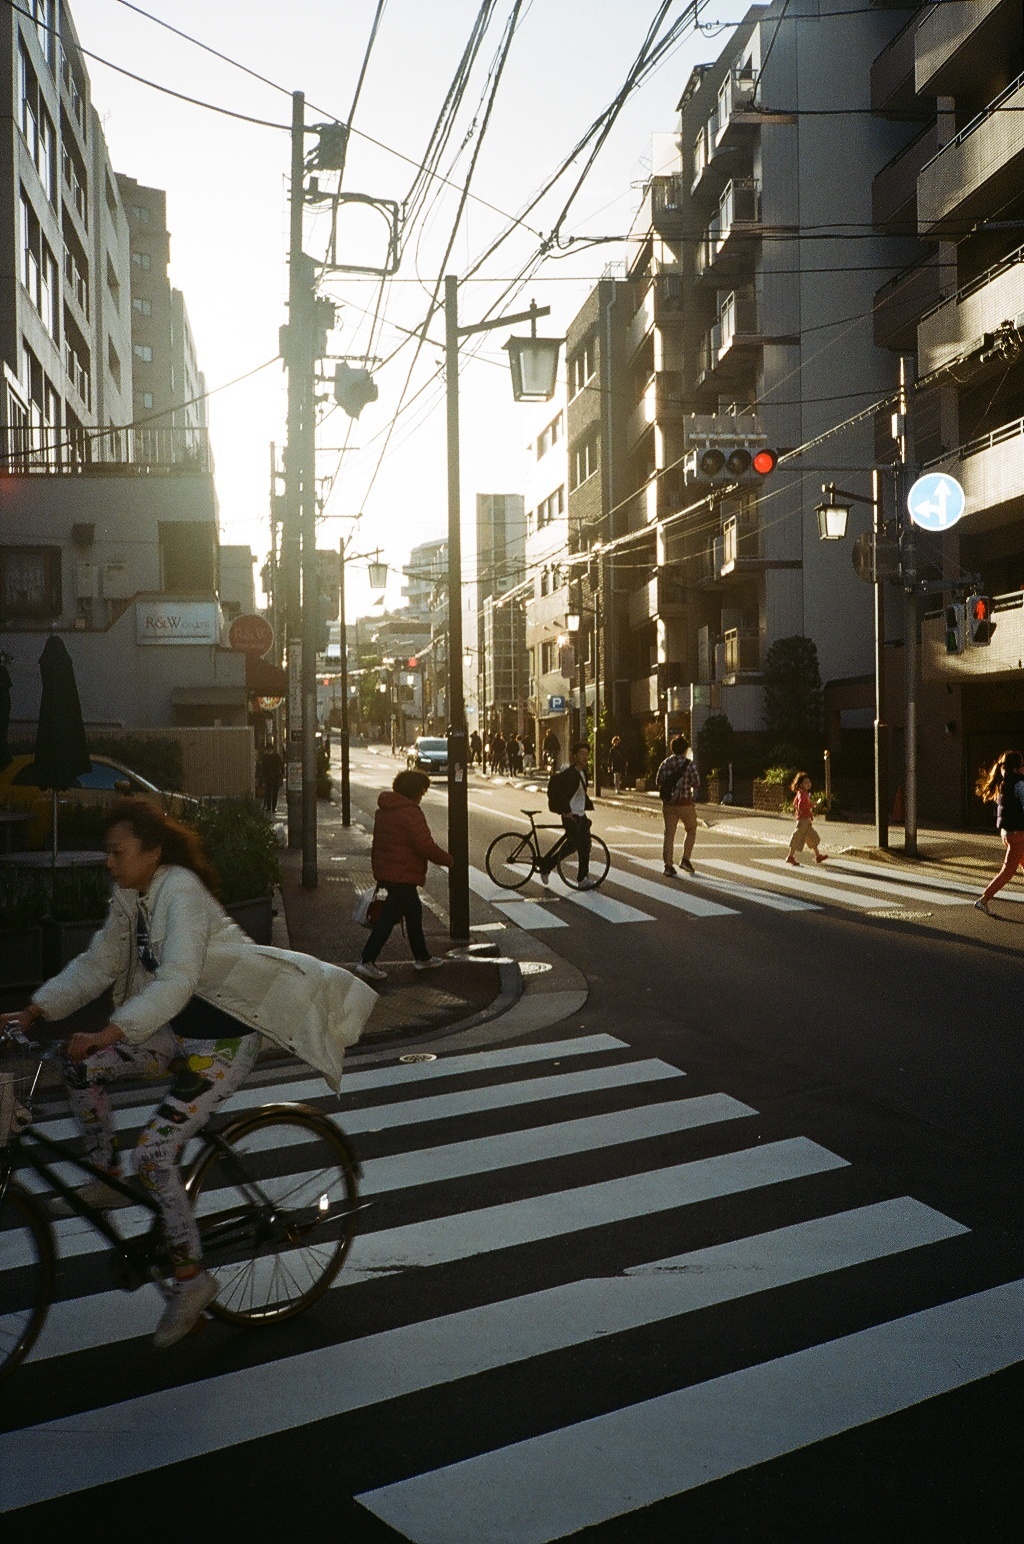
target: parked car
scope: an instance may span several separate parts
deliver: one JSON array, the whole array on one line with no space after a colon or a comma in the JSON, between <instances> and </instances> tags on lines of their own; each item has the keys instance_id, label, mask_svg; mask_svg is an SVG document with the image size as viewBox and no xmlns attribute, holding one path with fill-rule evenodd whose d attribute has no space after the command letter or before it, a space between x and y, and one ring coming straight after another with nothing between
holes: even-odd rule
<instances>
[{"instance_id":1,"label":"parked car","mask_svg":"<svg viewBox=\"0 0 1024 1544\"><path fill-rule=\"evenodd\" d=\"M409 769L422 771L430 775L447 775L448 767L448 745L447 738L418 736L407 754L407 765Z\"/></svg>"},{"instance_id":2,"label":"parked car","mask_svg":"<svg viewBox=\"0 0 1024 1544\"><path fill-rule=\"evenodd\" d=\"M90 770L78 777L71 788L58 792L59 804L103 804L118 795L142 794L153 799L171 813L180 814L196 802L187 796L162 790L140 774L107 756L95 755L90 758ZM0 774L0 806L27 811L32 816L28 830L29 847L43 847L49 839L52 815L52 798L49 791L37 788L32 782L34 757L23 754L15 757Z\"/></svg>"}]
</instances>

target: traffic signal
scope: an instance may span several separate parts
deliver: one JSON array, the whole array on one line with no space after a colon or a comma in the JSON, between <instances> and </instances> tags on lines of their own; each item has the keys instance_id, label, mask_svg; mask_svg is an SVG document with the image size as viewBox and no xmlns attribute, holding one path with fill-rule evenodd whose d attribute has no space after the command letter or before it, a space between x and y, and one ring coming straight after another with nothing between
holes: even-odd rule
<instances>
[{"instance_id":1,"label":"traffic signal","mask_svg":"<svg viewBox=\"0 0 1024 1544\"><path fill-rule=\"evenodd\" d=\"M773 472L778 462L778 453L764 445L760 438L723 437L710 442L703 448L693 448L686 459L685 472L687 482L728 483L752 479L757 481Z\"/></svg>"},{"instance_id":2,"label":"traffic signal","mask_svg":"<svg viewBox=\"0 0 1024 1544\"><path fill-rule=\"evenodd\" d=\"M957 602L949 605L945 608L945 645L947 654L959 654L964 651L965 643L965 604Z\"/></svg>"},{"instance_id":3,"label":"traffic signal","mask_svg":"<svg viewBox=\"0 0 1024 1544\"><path fill-rule=\"evenodd\" d=\"M351 418L358 419L363 407L378 399L378 390L368 370L364 368L354 368L346 363L340 363L336 368L335 375L334 392L335 400Z\"/></svg>"},{"instance_id":4,"label":"traffic signal","mask_svg":"<svg viewBox=\"0 0 1024 1544\"><path fill-rule=\"evenodd\" d=\"M995 627L992 617L992 598L987 596L976 595L969 598L966 604L968 635L968 640L972 646L988 646L991 642L991 637Z\"/></svg>"}]
</instances>

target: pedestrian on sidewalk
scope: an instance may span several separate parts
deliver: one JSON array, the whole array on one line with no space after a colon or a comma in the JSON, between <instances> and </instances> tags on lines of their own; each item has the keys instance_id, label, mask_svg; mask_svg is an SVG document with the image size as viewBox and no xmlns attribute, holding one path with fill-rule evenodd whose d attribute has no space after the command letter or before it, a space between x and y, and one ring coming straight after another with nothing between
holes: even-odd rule
<instances>
[{"instance_id":1,"label":"pedestrian on sidewalk","mask_svg":"<svg viewBox=\"0 0 1024 1544\"><path fill-rule=\"evenodd\" d=\"M813 784L811 777L805 772L798 772L791 782L789 790L793 796L792 805L796 823L794 832L790 842L786 862L794 866L798 865L797 853L806 845L811 847L819 864L827 860L828 855L820 849L820 841L813 824L813 806L811 795Z\"/></svg>"},{"instance_id":2,"label":"pedestrian on sidewalk","mask_svg":"<svg viewBox=\"0 0 1024 1544\"><path fill-rule=\"evenodd\" d=\"M560 753L560 742L558 736L552 729L545 735L542 745L543 763L553 772L557 769Z\"/></svg>"},{"instance_id":3,"label":"pedestrian on sidewalk","mask_svg":"<svg viewBox=\"0 0 1024 1544\"><path fill-rule=\"evenodd\" d=\"M500 729L491 740L491 762L492 772L502 775L506 772L506 743Z\"/></svg>"},{"instance_id":4,"label":"pedestrian on sidewalk","mask_svg":"<svg viewBox=\"0 0 1024 1544\"><path fill-rule=\"evenodd\" d=\"M453 857L434 842L420 804L431 784L428 775L412 770L397 773L390 790L379 794L375 816L371 853L372 878L386 890L386 898L379 917L364 946L361 962L355 967L356 974L370 981L386 980L386 972L376 964L377 957L400 918L405 920L408 941L418 970L438 968L445 962L430 955L423 931L422 905L417 887L426 883L428 859L443 867L451 867Z\"/></svg>"},{"instance_id":5,"label":"pedestrian on sidewalk","mask_svg":"<svg viewBox=\"0 0 1024 1544\"><path fill-rule=\"evenodd\" d=\"M975 903L977 908L991 915L989 903L1014 875L1024 859L1024 758L1019 751L1007 750L978 781L975 792L982 800L996 804L996 822L1005 850L1002 867Z\"/></svg>"},{"instance_id":6,"label":"pedestrian on sidewalk","mask_svg":"<svg viewBox=\"0 0 1024 1544\"><path fill-rule=\"evenodd\" d=\"M284 771L284 763L279 750L270 742L262 752L261 763L264 807L268 814L275 814Z\"/></svg>"},{"instance_id":7,"label":"pedestrian on sidewalk","mask_svg":"<svg viewBox=\"0 0 1024 1544\"><path fill-rule=\"evenodd\" d=\"M480 735L478 731L474 729L470 736L469 745L470 754L469 759L470 766L481 763L482 753L482 743Z\"/></svg>"},{"instance_id":8,"label":"pedestrian on sidewalk","mask_svg":"<svg viewBox=\"0 0 1024 1544\"><path fill-rule=\"evenodd\" d=\"M550 874L567 851L575 849L578 855L578 889L583 890L595 889L598 882L588 876L591 847L591 823L586 812L594 807L589 797L587 772L589 748L585 741L573 745L570 764L549 778L548 793L549 808L560 815L564 833L547 853L537 870L542 884L547 885Z\"/></svg>"},{"instance_id":9,"label":"pedestrian on sidewalk","mask_svg":"<svg viewBox=\"0 0 1024 1544\"><path fill-rule=\"evenodd\" d=\"M674 846L677 827L682 822L685 834L681 867L691 874L695 873L691 860L697 829L697 820L695 803L700 781L685 736L676 735L670 743L671 755L663 761L658 769L656 781L662 802L664 825L663 858L665 877L677 877L674 862Z\"/></svg>"},{"instance_id":10,"label":"pedestrian on sidewalk","mask_svg":"<svg viewBox=\"0 0 1024 1544\"><path fill-rule=\"evenodd\" d=\"M620 736L614 735L611 740L608 757L608 772L612 779L615 793L621 791L627 770L627 762Z\"/></svg>"}]
</instances>

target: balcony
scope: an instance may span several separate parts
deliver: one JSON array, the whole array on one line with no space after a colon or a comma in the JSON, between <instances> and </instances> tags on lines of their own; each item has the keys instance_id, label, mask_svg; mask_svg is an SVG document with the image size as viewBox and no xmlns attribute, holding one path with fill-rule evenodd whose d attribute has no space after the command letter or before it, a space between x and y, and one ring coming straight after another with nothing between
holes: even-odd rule
<instances>
[{"instance_id":1,"label":"balcony","mask_svg":"<svg viewBox=\"0 0 1024 1544\"><path fill-rule=\"evenodd\" d=\"M991 29L983 25L1000 6L1003 0L943 0L942 4L935 4L925 15L916 32L915 90L929 96L955 96L959 85L977 73L978 64L984 62L994 40L986 35Z\"/></svg>"},{"instance_id":2,"label":"balcony","mask_svg":"<svg viewBox=\"0 0 1024 1544\"><path fill-rule=\"evenodd\" d=\"M753 178L731 179L723 192L717 213L710 223L698 246L696 264L698 276L713 275L716 281L731 274L750 270L754 260L756 239L762 234L760 185Z\"/></svg>"},{"instance_id":3,"label":"balcony","mask_svg":"<svg viewBox=\"0 0 1024 1544\"><path fill-rule=\"evenodd\" d=\"M945 646L945 620L942 614L926 617L922 625L922 679L927 682L964 683L977 678L1019 680L1024 652L1024 594L1017 590L1007 595L993 597L993 630L989 646L967 648L962 654L947 654Z\"/></svg>"},{"instance_id":4,"label":"balcony","mask_svg":"<svg viewBox=\"0 0 1024 1544\"><path fill-rule=\"evenodd\" d=\"M915 75L915 61L918 18L915 14L893 38L872 63L870 74L871 108L877 114L895 117L919 117L928 106L916 98Z\"/></svg>"},{"instance_id":5,"label":"balcony","mask_svg":"<svg viewBox=\"0 0 1024 1544\"><path fill-rule=\"evenodd\" d=\"M720 678L724 684L732 684L737 676L757 673L760 669L760 640L758 632L736 629L729 629L724 632L723 644L716 646L716 673L718 666L718 654L721 649L722 674Z\"/></svg>"},{"instance_id":6,"label":"balcony","mask_svg":"<svg viewBox=\"0 0 1024 1544\"><path fill-rule=\"evenodd\" d=\"M711 169L718 126L717 112L712 115L701 129L694 142L693 159L693 176L691 186L691 194L697 194L705 178Z\"/></svg>"},{"instance_id":7,"label":"balcony","mask_svg":"<svg viewBox=\"0 0 1024 1544\"><path fill-rule=\"evenodd\" d=\"M976 346L984 334L993 331L1004 321L1012 321L1024 312L1024 246L922 317L918 330L918 372L920 377L927 376Z\"/></svg>"},{"instance_id":8,"label":"balcony","mask_svg":"<svg viewBox=\"0 0 1024 1544\"><path fill-rule=\"evenodd\" d=\"M759 529L755 510L724 518L722 529L722 561L718 577L724 579L733 575L745 577L754 569L760 567L759 544Z\"/></svg>"},{"instance_id":9,"label":"balcony","mask_svg":"<svg viewBox=\"0 0 1024 1544\"><path fill-rule=\"evenodd\" d=\"M634 409L627 423L627 445L631 450L649 430L655 422L678 421L683 414L685 400L682 388L682 377L676 372L658 372L650 378L640 401Z\"/></svg>"},{"instance_id":10,"label":"balcony","mask_svg":"<svg viewBox=\"0 0 1024 1544\"><path fill-rule=\"evenodd\" d=\"M656 672L647 677L632 681L630 685L630 710L632 715L639 716L659 713L659 678Z\"/></svg>"},{"instance_id":11,"label":"balcony","mask_svg":"<svg viewBox=\"0 0 1024 1544\"><path fill-rule=\"evenodd\" d=\"M629 595L629 625L635 629L645 626L655 619L683 618L686 613L685 593L680 577L660 569L646 584Z\"/></svg>"},{"instance_id":12,"label":"balcony","mask_svg":"<svg viewBox=\"0 0 1024 1544\"><path fill-rule=\"evenodd\" d=\"M938 131L935 123L928 124L878 172L872 183L872 217L875 228L890 234L917 234L919 179L922 170L938 151Z\"/></svg>"},{"instance_id":13,"label":"balcony","mask_svg":"<svg viewBox=\"0 0 1024 1544\"><path fill-rule=\"evenodd\" d=\"M1021 501L1024 496L1024 418L1019 418L965 444L952 455L947 455L928 463L925 470L946 470L964 486L969 525L977 530L997 522L983 519L984 513Z\"/></svg>"},{"instance_id":14,"label":"balcony","mask_svg":"<svg viewBox=\"0 0 1024 1544\"><path fill-rule=\"evenodd\" d=\"M922 315L941 301L941 272L938 255L934 254L921 263L905 270L879 289L875 296L873 314L875 346L912 353L916 346L918 322Z\"/></svg>"},{"instance_id":15,"label":"balcony","mask_svg":"<svg viewBox=\"0 0 1024 1544\"><path fill-rule=\"evenodd\" d=\"M85 427L58 437L59 443L53 444L55 431L12 422L0 427L0 468L11 473L67 473L108 477L117 476L182 475L212 472L212 460L205 429L150 427L93 429ZM75 363L81 377L85 368L76 357ZM88 390L87 374L81 384Z\"/></svg>"},{"instance_id":16,"label":"balcony","mask_svg":"<svg viewBox=\"0 0 1024 1544\"><path fill-rule=\"evenodd\" d=\"M745 142L744 133L759 122L762 115L752 113L753 103L757 81L753 73L741 74L738 68L733 68L726 77L719 91L715 123L712 154L720 150L728 149Z\"/></svg>"},{"instance_id":17,"label":"balcony","mask_svg":"<svg viewBox=\"0 0 1024 1544\"><path fill-rule=\"evenodd\" d=\"M650 191L652 223L657 232L670 238L679 236L682 232L682 223L684 190L682 176L675 175L652 178Z\"/></svg>"},{"instance_id":18,"label":"balcony","mask_svg":"<svg viewBox=\"0 0 1024 1544\"><path fill-rule=\"evenodd\" d=\"M920 235L941 238L948 235L955 239L974 221L998 209L1018 195L1024 169L1024 75L1019 76L924 166L918 181L917 204Z\"/></svg>"}]
</instances>

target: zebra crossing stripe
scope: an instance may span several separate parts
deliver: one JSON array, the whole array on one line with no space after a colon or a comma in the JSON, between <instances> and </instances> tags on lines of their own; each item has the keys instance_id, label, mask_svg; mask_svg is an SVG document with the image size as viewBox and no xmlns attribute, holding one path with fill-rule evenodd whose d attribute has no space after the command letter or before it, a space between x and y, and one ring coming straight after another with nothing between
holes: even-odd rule
<instances>
[{"instance_id":1,"label":"zebra crossing stripe","mask_svg":"<svg viewBox=\"0 0 1024 1544\"><path fill-rule=\"evenodd\" d=\"M674 888L671 883L657 884L621 868L614 868L609 875L609 881L673 908L698 917L723 916L736 916L740 914L733 908L692 894L685 890ZM652 862L649 867L656 868L660 867ZM632 858L633 862L643 861Z\"/></svg>"},{"instance_id":2,"label":"zebra crossing stripe","mask_svg":"<svg viewBox=\"0 0 1024 1544\"><path fill-rule=\"evenodd\" d=\"M6 1511L116 1481L548 1353L957 1236L966 1230L919 1203L904 1197L646 1264L617 1277L590 1278L331 1346L52 1421L0 1437L0 1510ZM467 1469L463 1464L369 1493L359 1499L379 1516L398 1511L408 1520L398 1526L410 1539L437 1539L443 1544L512 1537L504 1529L521 1508L513 1505L500 1528L490 1528L491 1504L466 1532L421 1533L425 1508L412 1487ZM110 1432L130 1432L131 1442L111 1442ZM813 1382L810 1392L820 1410L821 1388ZM518 1451L514 1447L487 1456L494 1461ZM550 1490L550 1474L540 1489Z\"/></svg>"},{"instance_id":3,"label":"zebra crossing stripe","mask_svg":"<svg viewBox=\"0 0 1024 1544\"><path fill-rule=\"evenodd\" d=\"M959 894L962 900L973 900L979 893L980 882L972 885L971 880L951 881L937 877L930 873L899 869L890 871L898 875L900 880L910 886L926 885L931 888ZM879 865L844 858L830 859L830 868L873 877L879 873ZM1007 886L999 894L999 900L1024 904L1024 889Z\"/></svg>"},{"instance_id":4,"label":"zebra crossing stripe","mask_svg":"<svg viewBox=\"0 0 1024 1544\"><path fill-rule=\"evenodd\" d=\"M814 904L789 896L776 894L770 891L736 883L725 879L707 876L702 873L682 876L688 888L691 885L706 886L771 909L787 911L816 910L820 908ZM663 864L652 859L632 858L633 862L657 872L663 872ZM706 861L698 855L698 860L702 867L706 866Z\"/></svg>"},{"instance_id":5,"label":"zebra crossing stripe","mask_svg":"<svg viewBox=\"0 0 1024 1544\"><path fill-rule=\"evenodd\" d=\"M651 914L616 900L598 891L578 891L566 886L555 871L549 881L551 890L560 897L614 924L650 921L656 920Z\"/></svg>"},{"instance_id":6,"label":"zebra crossing stripe","mask_svg":"<svg viewBox=\"0 0 1024 1544\"><path fill-rule=\"evenodd\" d=\"M938 906L966 905L969 898L963 895L951 895L947 893L889 881L881 877L871 877L867 881L871 888L887 895L893 895L903 900L914 899ZM840 871L831 869L822 876L823 882L831 888L838 886L844 887L864 882L863 877L847 878ZM786 859L756 860L767 866L785 865ZM840 878L833 877L837 872Z\"/></svg>"},{"instance_id":7,"label":"zebra crossing stripe","mask_svg":"<svg viewBox=\"0 0 1024 1544\"><path fill-rule=\"evenodd\" d=\"M898 1412L1015 1365L1024 1359L1024 1281L1018 1280L819 1345L359 1496L360 1503L415 1544L474 1544L481 1539L501 1538L504 1544L545 1544Z\"/></svg>"},{"instance_id":8,"label":"zebra crossing stripe","mask_svg":"<svg viewBox=\"0 0 1024 1544\"><path fill-rule=\"evenodd\" d=\"M524 899L516 901L507 900L491 902L495 908L501 912L513 923L524 930L537 931L568 927L567 922L555 913L531 900Z\"/></svg>"},{"instance_id":9,"label":"zebra crossing stripe","mask_svg":"<svg viewBox=\"0 0 1024 1544\"><path fill-rule=\"evenodd\" d=\"M883 903L881 897L875 894L850 890L840 883L830 883L826 874L822 883L798 876L787 867L781 872L774 871L769 875L764 873L763 878L774 886L812 897L819 902L832 902L869 909L878 907ZM717 859L705 859L704 867L736 875L748 880L754 876L748 866L732 861Z\"/></svg>"},{"instance_id":10,"label":"zebra crossing stripe","mask_svg":"<svg viewBox=\"0 0 1024 1544\"><path fill-rule=\"evenodd\" d=\"M508 900L513 892L508 889L495 884L487 874L474 866L469 866L469 888L482 899L491 903L502 900Z\"/></svg>"},{"instance_id":11,"label":"zebra crossing stripe","mask_svg":"<svg viewBox=\"0 0 1024 1544\"><path fill-rule=\"evenodd\" d=\"M638 1108L512 1133L507 1133L368 1161L364 1166L363 1196L367 1198L398 1190L628 1144L710 1124L749 1117L757 1112L726 1095L717 1094ZM154 1291L130 1295L116 1291L54 1305L31 1360L38 1360L126 1340L150 1332L162 1301ZM358 1279L344 1270L332 1285L338 1289Z\"/></svg>"}]
</instances>

